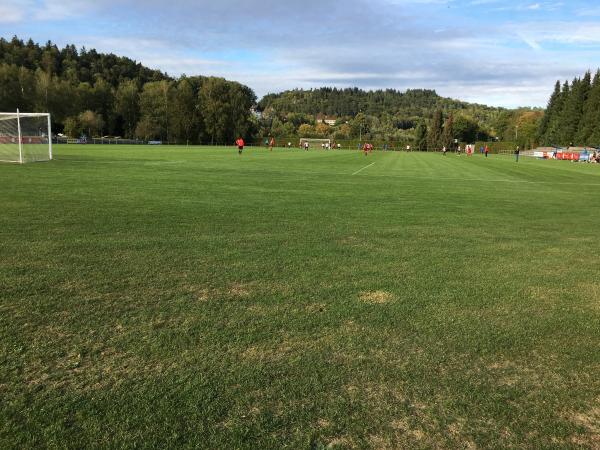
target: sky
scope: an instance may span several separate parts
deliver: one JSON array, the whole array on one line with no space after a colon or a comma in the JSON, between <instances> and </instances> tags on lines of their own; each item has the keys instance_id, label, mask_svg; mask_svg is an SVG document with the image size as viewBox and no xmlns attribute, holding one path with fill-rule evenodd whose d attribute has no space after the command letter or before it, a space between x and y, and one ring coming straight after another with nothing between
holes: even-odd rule
<instances>
[{"instance_id":1,"label":"sky","mask_svg":"<svg viewBox=\"0 0 600 450\"><path fill-rule=\"evenodd\" d=\"M572 79L600 66L600 3L592 0L539 1L483 0L173 0L169 2L157 0L0 0L0 36L9 39L14 35L42 43L50 40L61 46L69 44L130 57L152 68L158 68L172 75L216 75L247 84L260 96L292 88L337 87L359 87L365 89L435 89L440 95L495 106L545 106L557 80Z\"/></svg>"}]
</instances>

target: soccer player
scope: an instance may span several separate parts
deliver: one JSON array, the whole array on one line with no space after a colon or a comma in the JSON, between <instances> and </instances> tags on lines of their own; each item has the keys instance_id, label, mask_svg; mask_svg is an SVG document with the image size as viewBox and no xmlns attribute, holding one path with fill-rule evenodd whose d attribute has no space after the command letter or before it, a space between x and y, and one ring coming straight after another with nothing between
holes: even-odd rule
<instances>
[{"instance_id":1,"label":"soccer player","mask_svg":"<svg viewBox=\"0 0 600 450\"><path fill-rule=\"evenodd\" d=\"M309 149L309 142L307 141L304 142L304 147L305 151L308 151Z\"/></svg>"},{"instance_id":2,"label":"soccer player","mask_svg":"<svg viewBox=\"0 0 600 450\"><path fill-rule=\"evenodd\" d=\"M489 152L489 147L486 145L484 149L485 156L487 159Z\"/></svg>"},{"instance_id":3,"label":"soccer player","mask_svg":"<svg viewBox=\"0 0 600 450\"><path fill-rule=\"evenodd\" d=\"M241 136L236 140L236 144L238 147L238 154L241 155L243 151L245 144L245 143L242 137Z\"/></svg>"},{"instance_id":4,"label":"soccer player","mask_svg":"<svg viewBox=\"0 0 600 450\"><path fill-rule=\"evenodd\" d=\"M442 150L443 156L446 156L447 152L447 150L446 146L443 146Z\"/></svg>"},{"instance_id":5,"label":"soccer player","mask_svg":"<svg viewBox=\"0 0 600 450\"><path fill-rule=\"evenodd\" d=\"M269 143L269 150L272 151L274 146L275 146L275 141L273 137L271 137Z\"/></svg>"},{"instance_id":6,"label":"soccer player","mask_svg":"<svg viewBox=\"0 0 600 450\"><path fill-rule=\"evenodd\" d=\"M366 142L363 146L363 151L365 156L368 156L369 146L368 142L367 144Z\"/></svg>"},{"instance_id":7,"label":"soccer player","mask_svg":"<svg viewBox=\"0 0 600 450\"><path fill-rule=\"evenodd\" d=\"M514 152L516 160L516 162L519 162L520 148L521 147L517 146L515 151Z\"/></svg>"}]
</instances>

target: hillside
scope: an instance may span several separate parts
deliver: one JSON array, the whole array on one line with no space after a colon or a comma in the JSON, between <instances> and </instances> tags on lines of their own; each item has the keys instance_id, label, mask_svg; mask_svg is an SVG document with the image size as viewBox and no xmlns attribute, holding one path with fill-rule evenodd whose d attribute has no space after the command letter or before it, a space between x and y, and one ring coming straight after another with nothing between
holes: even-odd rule
<instances>
[{"instance_id":1,"label":"hillside","mask_svg":"<svg viewBox=\"0 0 600 450\"><path fill-rule=\"evenodd\" d=\"M173 78L160 71L148 68L131 59L68 45L61 49L51 42L41 45L30 40L25 42L15 37L10 41L0 39L0 111L15 111L50 112L54 123L53 128L74 137L82 135L115 135L146 140L157 139L172 143L230 143L240 134L251 135L257 131L249 110L257 101L253 91L246 86L219 78L202 76Z\"/></svg>"},{"instance_id":2,"label":"hillside","mask_svg":"<svg viewBox=\"0 0 600 450\"><path fill-rule=\"evenodd\" d=\"M172 143L231 143L238 134L249 140L258 140L270 135L292 139L298 137L326 137L336 139L366 139L394 142L418 143L435 126L439 135L448 119L454 126L446 132L446 141L456 138L462 141L487 140L493 137L511 141L516 127L521 130L519 138L532 143L534 135L529 136L525 130L536 130L542 113L528 110L514 111L441 97L434 90L414 89L402 92L393 89L366 91L356 88L323 88L311 90L298 89L267 95L257 103L252 89L239 83L209 76L173 77L128 58L70 45L60 48L49 41L43 45L14 38L9 41L0 38L0 111L14 111L19 107L22 111L51 112L55 129L74 137L82 135L115 135L146 140L156 139ZM262 113L258 118L251 115L252 106ZM335 122L322 123L323 115L332 117ZM519 124L524 116L529 126ZM429 140L441 144L439 139Z\"/></svg>"},{"instance_id":3,"label":"hillside","mask_svg":"<svg viewBox=\"0 0 600 450\"><path fill-rule=\"evenodd\" d=\"M352 139L363 137L373 140L416 144L421 150L431 146L438 148L457 139L463 142L472 142L476 140L515 140L515 130L519 127L522 131L518 139L523 146L531 146L535 140L538 124L543 114L542 110L522 109L514 110L471 103L442 97L433 90L413 89L402 92L394 89L367 91L357 88L342 89L325 87L317 89L306 90L298 89L267 95L259 102L259 108L263 115L261 133L279 136L291 136L295 133L307 137L332 137L337 140ZM446 131L445 142L440 139L447 122L452 126ZM328 124L323 123L323 119L328 119Z\"/></svg>"},{"instance_id":4,"label":"hillside","mask_svg":"<svg viewBox=\"0 0 600 450\"><path fill-rule=\"evenodd\" d=\"M273 109L280 113L296 113L313 115L322 114L341 117L353 117L362 112L367 115L378 116L388 114L409 120L419 118L432 118L434 111L439 110L446 112L463 111L480 121L484 125L489 124L505 109L464 102L439 96L434 90L412 89L402 92L392 89L372 91L367 91L357 88L338 89L334 88L321 88L310 90L291 90L276 94L266 95L259 103L259 107L263 110Z\"/></svg>"}]
</instances>

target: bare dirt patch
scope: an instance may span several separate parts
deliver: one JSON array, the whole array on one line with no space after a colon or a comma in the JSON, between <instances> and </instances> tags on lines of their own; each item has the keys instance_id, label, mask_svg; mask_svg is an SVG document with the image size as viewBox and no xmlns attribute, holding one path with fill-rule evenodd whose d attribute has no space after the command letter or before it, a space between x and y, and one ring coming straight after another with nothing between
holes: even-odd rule
<instances>
[{"instance_id":1,"label":"bare dirt patch","mask_svg":"<svg viewBox=\"0 0 600 450\"><path fill-rule=\"evenodd\" d=\"M371 304L385 304L390 302L394 300L394 296L389 292L381 290L376 291L362 292L359 295L359 299L363 302Z\"/></svg>"},{"instance_id":2,"label":"bare dirt patch","mask_svg":"<svg viewBox=\"0 0 600 450\"><path fill-rule=\"evenodd\" d=\"M321 418L317 422L317 426L319 429L323 429L328 428L331 426L331 422L329 420Z\"/></svg>"},{"instance_id":3,"label":"bare dirt patch","mask_svg":"<svg viewBox=\"0 0 600 450\"><path fill-rule=\"evenodd\" d=\"M353 448L352 441L349 439L345 437L338 437L334 438L328 443L326 449L330 449Z\"/></svg>"},{"instance_id":4,"label":"bare dirt patch","mask_svg":"<svg viewBox=\"0 0 600 450\"><path fill-rule=\"evenodd\" d=\"M245 299L250 297L252 293L251 287L247 284L238 283L234 283L229 286L228 291L228 295L239 299Z\"/></svg>"},{"instance_id":5,"label":"bare dirt patch","mask_svg":"<svg viewBox=\"0 0 600 450\"><path fill-rule=\"evenodd\" d=\"M588 448L600 449L600 397L595 402L595 405L588 410L581 412L577 412L570 415L570 421L574 423L585 430L586 434L580 433L576 434L571 437L571 441L576 445Z\"/></svg>"}]
</instances>

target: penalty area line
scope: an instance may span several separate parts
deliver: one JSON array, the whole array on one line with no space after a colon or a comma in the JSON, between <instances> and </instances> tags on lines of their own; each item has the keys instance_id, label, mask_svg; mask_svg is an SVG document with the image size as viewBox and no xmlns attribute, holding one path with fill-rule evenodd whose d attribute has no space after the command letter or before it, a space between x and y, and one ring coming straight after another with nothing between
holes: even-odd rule
<instances>
[{"instance_id":1,"label":"penalty area line","mask_svg":"<svg viewBox=\"0 0 600 450\"><path fill-rule=\"evenodd\" d=\"M360 169L352 174L353 176L356 175L366 169L374 165L376 163L374 162Z\"/></svg>"}]
</instances>

